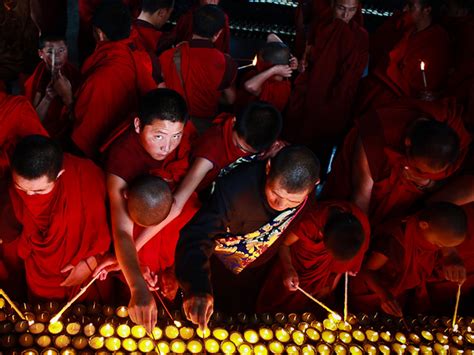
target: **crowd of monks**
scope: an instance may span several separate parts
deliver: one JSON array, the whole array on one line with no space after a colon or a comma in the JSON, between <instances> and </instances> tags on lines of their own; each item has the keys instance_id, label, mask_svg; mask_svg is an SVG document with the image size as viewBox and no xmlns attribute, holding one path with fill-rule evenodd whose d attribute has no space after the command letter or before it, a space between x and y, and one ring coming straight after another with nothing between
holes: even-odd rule
<instances>
[{"instance_id":1,"label":"crowd of monks","mask_svg":"<svg viewBox=\"0 0 474 355\"><path fill-rule=\"evenodd\" d=\"M68 61L68 44L63 33L41 33L38 43L39 64L23 86L23 95L9 95L6 83L0 82L0 286L16 300L42 301L68 301L93 277L99 277L82 298L107 303L128 303L131 320L151 328L157 321L157 307L151 290L158 290L172 306L183 307L187 319L205 328L215 308L226 312L303 312L316 307L298 288L329 304L340 307L341 278L349 274L349 307L351 312L385 312L396 317L419 312L442 314L451 310L459 284L462 291L462 309L472 312L474 284L474 158L471 139L474 131L474 12L471 0L410 0L370 35L365 29L360 0L300 0L295 17L297 36L293 47L271 33L258 51L256 64L240 71L230 54L229 17L215 0L201 0L179 19L172 32L161 32L173 12L174 0L142 0L138 7L118 0L93 1L80 9L80 70ZM86 44L94 38L95 47Z\"/></svg>"}]
</instances>

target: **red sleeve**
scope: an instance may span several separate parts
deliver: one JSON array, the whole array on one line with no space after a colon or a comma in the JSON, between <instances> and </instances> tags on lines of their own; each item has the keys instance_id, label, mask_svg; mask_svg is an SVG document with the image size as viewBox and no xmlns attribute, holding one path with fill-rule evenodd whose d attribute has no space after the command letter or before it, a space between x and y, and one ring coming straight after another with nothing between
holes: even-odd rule
<instances>
[{"instance_id":1,"label":"red sleeve","mask_svg":"<svg viewBox=\"0 0 474 355\"><path fill-rule=\"evenodd\" d=\"M236 63L229 55L225 54L225 69L223 77L218 89L219 90L223 90L231 86L234 82L236 78L237 74L237 65Z\"/></svg>"},{"instance_id":2,"label":"red sleeve","mask_svg":"<svg viewBox=\"0 0 474 355\"><path fill-rule=\"evenodd\" d=\"M107 156L105 167L106 172L117 176L129 183L140 174L144 173L145 168L142 160L134 147L131 146L130 141L127 137L121 137L111 145L110 149ZM129 136L126 132L125 136Z\"/></svg>"}]
</instances>

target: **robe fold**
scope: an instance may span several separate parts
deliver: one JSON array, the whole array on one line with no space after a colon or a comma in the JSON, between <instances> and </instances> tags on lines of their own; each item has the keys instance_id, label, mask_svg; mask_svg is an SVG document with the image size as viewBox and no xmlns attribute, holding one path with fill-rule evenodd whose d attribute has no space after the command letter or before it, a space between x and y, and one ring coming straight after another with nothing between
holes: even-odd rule
<instances>
[{"instance_id":1,"label":"robe fold","mask_svg":"<svg viewBox=\"0 0 474 355\"><path fill-rule=\"evenodd\" d=\"M426 117L447 123L458 135L460 140L460 154L456 162L445 171L425 177L435 181L443 180L455 173L461 166L468 151L471 138L464 127L460 114L460 109L454 99L446 99L435 102L431 102L409 99L403 99L398 102L370 112L361 118L347 136L341 150L334 161L333 168L323 193L326 198L336 199L350 199L353 193L352 178L352 162L354 155L354 150L358 137L360 137L368 162L371 175L374 181L369 210L369 216L372 223L377 223L386 218L402 214L428 192L404 177L404 168L407 164L405 153L404 140L409 127L417 118Z\"/></svg>"},{"instance_id":2,"label":"robe fold","mask_svg":"<svg viewBox=\"0 0 474 355\"><path fill-rule=\"evenodd\" d=\"M75 120L72 135L72 140L79 149L89 157L94 158L98 155L99 148L111 132L128 118L131 113L138 111L138 103L140 96L157 87L156 83L151 74L151 61L149 55L145 52L136 50L132 42L128 39L114 42L101 42L93 53L84 64L82 70L84 81L76 94L76 100L74 110Z\"/></svg>"},{"instance_id":3,"label":"robe fold","mask_svg":"<svg viewBox=\"0 0 474 355\"><path fill-rule=\"evenodd\" d=\"M412 216L404 220L392 220L386 223L374 232L374 244L373 251L385 256L389 259L383 267L378 270L378 277L383 287L389 290L403 308L403 300L409 290L411 292L410 297L408 305L412 312L423 312L429 310L429 302L426 284L433 272L441 249L430 243L425 239L418 226L418 220L416 216ZM369 289L363 276L357 276L351 284L350 293L350 299L356 309L363 312L372 312L380 310L380 298Z\"/></svg>"},{"instance_id":4,"label":"robe fold","mask_svg":"<svg viewBox=\"0 0 474 355\"><path fill-rule=\"evenodd\" d=\"M312 209L308 209L301 219L289 230L300 239L290 246L292 264L298 275L300 287L316 297L327 297L332 290L336 277L346 272L358 273L369 244L370 228L368 220L364 213L354 205L348 202L340 201L331 201L318 204ZM365 240L356 256L348 261L340 261L335 259L326 248L321 234L328 219L334 210L351 213L361 222L365 235ZM300 292L289 292L283 284L282 274L284 270L282 262L278 260L269 274L260 293L257 308L259 312L281 311L286 312L302 312L308 310L313 304L307 297Z\"/></svg>"},{"instance_id":5,"label":"robe fold","mask_svg":"<svg viewBox=\"0 0 474 355\"><path fill-rule=\"evenodd\" d=\"M183 41L190 41L192 37L193 33L193 15L199 6L195 6L181 16L178 20L174 31L176 38L176 42L177 44ZM231 37L230 34L229 19L226 13L225 18L225 24L220 35L219 35L214 43L216 49L217 49L224 53L230 53L230 41Z\"/></svg>"},{"instance_id":6,"label":"robe fold","mask_svg":"<svg viewBox=\"0 0 474 355\"><path fill-rule=\"evenodd\" d=\"M169 185L173 191L185 175L189 167L189 157L192 143L196 136L196 132L191 122L187 122L180 145L162 161L155 160L148 154L140 144L138 135L134 130L130 129L112 143L109 148L106 166L106 172L117 176L123 179L129 184L137 177L147 174L162 177ZM140 264L149 267L151 271L156 272L163 271L174 264L174 255L181 228L192 218L199 208L200 204L195 192L185 205L180 215L148 241L138 253ZM134 224L133 237L137 238L143 229Z\"/></svg>"},{"instance_id":7,"label":"robe fold","mask_svg":"<svg viewBox=\"0 0 474 355\"><path fill-rule=\"evenodd\" d=\"M223 113L214 119L213 126L206 131L203 135L198 138L193 148L192 154L194 158L203 158L209 161L213 164L212 170L208 172L198 187L198 191L208 187L218 176L221 170L242 157L249 155L236 146L233 140L233 121L234 115Z\"/></svg>"},{"instance_id":8,"label":"robe fold","mask_svg":"<svg viewBox=\"0 0 474 355\"><path fill-rule=\"evenodd\" d=\"M24 261L28 286L31 297L36 300L65 300L72 296L78 291L78 287L63 287L59 285L67 278L68 273L61 273L62 269L70 264L76 266L81 260L107 252L110 244L110 236L105 207L106 195L104 177L102 171L90 161L65 154L63 163L64 173L58 178L54 188L50 193L43 195L28 195L11 185L10 190L10 195L16 217L23 227L18 247L18 254Z\"/></svg>"},{"instance_id":9,"label":"robe fold","mask_svg":"<svg viewBox=\"0 0 474 355\"><path fill-rule=\"evenodd\" d=\"M388 59L380 61L368 77L362 81L358 97L357 112L362 113L366 112L371 108L376 108L402 97L418 98L422 92L427 91L437 94L443 89L447 81L450 58L449 37L446 31L439 25L432 25L422 31L416 32L412 26L405 31L401 39L388 53ZM425 87L421 69L421 61L425 62L426 83Z\"/></svg>"},{"instance_id":10,"label":"robe fold","mask_svg":"<svg viewBox=\"0 0 474 355\"><path fill-rule=\"evenodd\" d=\"M15 145L20 139L28 135L35 134L48 135L40 121L35 110L25 97L8 95L0 89L0 177L6 174L9 163L8 155L12 153Z\"/></svg>"},{"instance_id":11,"label":"robe fold","mask_svg":"<svg viewBox=\"0 0 474 355\"><path fill-rule=\"evenodd\" d=\"M351 113L355 95L358 84L368 60L368 33L354 20L347 24L341 20L336 19L319 25L312 43L313 47L309 59L309 67L297 77L289 104L285 122L285 137L292 142L313 146L317 142L333 142L342 139L351 121Z\"/></svg>"},{"instance_id":12,"label":"robe fold","mask_svg":"<svg viewBox=\"0 0 474 355\"><path fill-rule=\"evenodd\" d=\"M64 105L60 97L56 96L51 102L45 118L41 122L51 137L55 138L59 137L67 132L71 125L71 123L67 114L67 109ZM34 72L25 83L25 95L32 104L34 104L35 98L39 94L42 100L46 93L46 89L51 80L51 73L47 68L45 63L43 61L39 63ZM80 83L80 71L67 61L61 69L61 73L70 81L73 96Z\"/></svg>"}]
</instances>

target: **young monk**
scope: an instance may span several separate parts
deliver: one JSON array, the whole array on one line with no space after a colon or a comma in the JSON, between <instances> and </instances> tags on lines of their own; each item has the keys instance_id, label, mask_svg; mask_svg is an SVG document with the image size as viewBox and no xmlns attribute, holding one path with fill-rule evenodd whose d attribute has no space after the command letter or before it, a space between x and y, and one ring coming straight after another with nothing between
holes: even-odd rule
<instances>
[{"instance_id":1,"label":"young monk","mask_svg":"<svg viewBox=\"0 0 474 355\"><path fill-rule=\"evenodd\" d=\"M174 0L144 0L142 3L141 12L137 19L132 22L132 27L130 37L132 38L138 49L147 51L156 55L160 46L160 40L164 34L160 29L167 22L173 11L174 5Z\"/></svg>"},{"instance_id":2,"label":"young monk","mask_svg":"<svg viewBox=\"0 0 474 355\"><path fill-rule=\"evenodd\" d=\"M16 147L11 159L12 180L9 192L16 218L22 226L22 230L18 247L18 255L24 260L27 283L31 299L35 301L57 300L66 301L78 291L80 286L89 278L98 264L102 255L109 249L110 237L107 221L105 203L106 196L103 173L91 161L64 154L55 142L45 136L33 135L22 139ZM90 291L90 297L97 301L101 295L94 286Z\"/></svg>"},{"instance_id":3,"label":"young monk","mask_svg":"<svg viewBox=\"0 0 474 355\"><path fill-rule=\"evenodd\" d=\"M72 133L72 141L81 152L92 158L97 158L99 148L111 131L121 124L134 112L138 111L138 101L140 96L157 86L152 76L150 57L147 53L134 50L133 44L129 38L130 30L130 15L127 8L119 2L105 2L97 8L93 18L94 29L97 41L97 46L94 52L87 60L82 67L83 83L77 91L74 108L75 121Z\"/></svg>"},{"instance_id":4,"label":"young monk","mask_svg":"<svg viewBox=\"0 0 474 355\"><path fill-rule=\"evenodd\" d=\"M282 121L281 114L271 105L261 102L253 102L239 115L235 116L223 113L214 120L214 125L210 128L196 141L192 154L194 159L189 170L175 193L175 207L179 212L194 191L201 191L210 186L224 169L241 158L251 159L268 150L275 154L284 144L276 140L281 132Z\"/></svg>"},{"instance_id":5,"label":"young monk","mask_svg":"<svg viewBox=\"0 0 474 355\"><path fill-rule=\"evenodd\" d=\"M279 260L273 267L264 284L260 293L257 308L257 312L270 312L278 310L285 312L300 312L308 310L314 305L306 296L299 292L295 292L298 286L319 299L328 298L336 287L343 273L348 272L354 275L358 272L369 244L370 228L368 220L362 211L353 204L341 201L319 203L313 208L307 210L299 221L290 229L279 251Z\"/></svg>"},{"instance_id":6,"label":"young monk","mask_svg":"<svg viewBox=\"0 0 474 355\"><path fill-rule=\"evenodd\" d=\"M184 291L184 313L189 320L205 329L213 310L215 297L217 308L228 312L250 311L254 308L258 292L268 270L269 261L277 252L281 243L280 237L304 205L309 195L319 181L319 161L308 148L294 146L282 148L275 157L268 160L242 164L218 180L213 194L208 204L204 205L192 220L182 229L176 251L176 274L181 287Z\"/></svg>"},{"instance_id":7,"label":"young monk","mask_svg":"<svg viewBox=\"0 0 474 355\"><path fill-rule=\"evenodd\" d=\"M189 42L184 42L174 48L164 52L160 57L161 72L166 86L179 92L186 100L191 119L200 134L211 126L213 118L217 115L219 101L231 105L235 99L235 91L233 83L237 73L236 63L227 55L215 48L214 44L223 29L225 22L225 14L217 5L206 5L198 8L193 14L193 36Z\"/></svg>"},{"instance_id":8,"label":"young monk","mask_svg":"<svg viewBox=\"0 0 474 355\"><path fill-rule=\"evenodd\" d=\"M265 45L259 52L257 62L255 69L249 70L242 79L243 86L238 90L235 108L237 113L244 108L248 103L257 100L268 102L276 107L281 113L286 108L291 92L291 82L287 79L291 77L293 70L297 68L297 64L292 58L289 48L276 36L271 34Z\"/></svg>"},{"instance_id":9,"label":"young monk","mask_svg":"<svg viewBox=\"0 0 474 355\"><path fill-rule=\"evenodd\" d=\"M51 137L58 138L67 133L71 126L72 122L68 116L69 112L72 108L74 94L78 87L80 82L80 73L78 69L68 62L68 49L64 36L45 35L40 38L38 54L42 61L38 65L32 75L25 83L25 95L34 106L44 126Z\"/></svg>"},{"instance_id":10,"label":"young monk","mask_svg":"<svg viewBox=\"0 0 474 355\"><path fill-rule=\"evenodd\" d=\"M464 128L458 109L453 100L445 100L434 103L418 100L403 99L394 104L372 111L361 118L345 139L343 149L336 158L323 193L327 198L349 199L358 205L369 217L372 223L376 224L388 217L402 213L422 197L439 186L442 180L446 179L459 169L466 155L471 138Z\"/></svg>"},{"instance_id":11,"label":"young monk","mask_svg":"<svg viewBox=\"0 0 474 355\"><path fill-rule=\"evenodd\" d=\"M438 256L449 248L458 246L465 240L467 227L467 219L464 210L454 204L443 202L429 204L418 213L403 220L398 219L385 224L374 236L374 247L370 254L361 271L352 284L350 298L359 311L372 312L381 309L392 316L403 317L404 301L416 313L427 311L429 306L426 289L426 282L433 272L437 263L443 263L443 258L438 262ZM445 279L455 283L463 283L465 276L458 271L464 268L461 264L454 265L448 263L445 267ZM444 258L449 261L450 255L445 253Z\"/></svg>"},{"instance_id":12,"label":"young monk","mask_svg":"<svg viewBox=\"0 0 474 355\"><path fill-rule=\"evenodd\" d=\"M361 113L367 112L371 107L375 108L390 102L399 97L423 98L431 101L446 84L450 59L449 42L449 37L447 33L438 23L441 5L439 0L409 0L404 10L408 15L412 24L406 28L402 25L403 34L397 44L376 63L374 69L364 81L359 94L357 111ZM426 86L421 69L422 60L425 64Z\"/></svg>"},{"instance_id":13,"label":"young monk","mask_svg":"<svg viewBox=\"0 0 474 355\"><path fill-rule=\"evenodd\" d=\"M175 91L168 89L156 89L151 91L142 98L139 114L134 118L133 126L113 142L108 152L106 165L108 194L110 199L113 236L116 256L131 292L129 311L134 321L145 325L150 331L156 321L157 309L152 296L147 288L139 266L140 263L161 277L173 277L174 253L180 230L191 218L198 208L198 201L196 195L191 196L178 216L174 214L158 225L146 227L135 224L126 207L126 201L123 193L136 178L144 174L159 176L167 182L172 190L178 185L187 172L189 165L189 155L194 131L192 125L187 124L186 105L183 98ZM177 283L176 287L164 296L173 299L177 289ZM169 284L168 279L161 282Z\"/></svg>"},{"instance_id":14,"label":"young monk","mask_svg":"<svg viewBox=\"0 0 474 355\"><path fill-rule=\"evenodd\" d=\"M201 6L210 5L219 5L220 0L197 0L198 4L194 6L179 18L174 30L176 38L176 43L179 43L183 41L191 41L193 34L193 20L195 11ZM230 53L230 33L229 20L227 14L225 14L225 21L224 26L221 33L219 34L214 43L216 49L217 49L224 53Z\"/></svg>"},{"instance_id":15,"label":"young monk","mask_svg":"<svg viewBox=\"0 0 474 355\"><path fill-rule=\"evenodd\" d=\"M297 77L286 116L284 134L285 138L292 142L304 144L314 149L322 161L326 165L333 146L341 141L351 123L351 116L355 95L359 81L368 62L368 33L356 20L356 15L360 5L359 0L333 0L332 5L332 16L317 22L313 35L308 40L303 65L308 65L304 72Z\"/></svg>"}]
</instances>

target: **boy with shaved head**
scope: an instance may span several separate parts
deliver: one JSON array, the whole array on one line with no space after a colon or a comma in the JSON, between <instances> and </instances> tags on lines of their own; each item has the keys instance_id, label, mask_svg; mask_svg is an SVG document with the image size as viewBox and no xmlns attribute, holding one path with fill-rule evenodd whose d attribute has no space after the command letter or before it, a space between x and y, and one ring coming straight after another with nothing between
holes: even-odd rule
<instances>
[{"instance_id":1,"label":"boy with shaved head","mask_svg":"<svg viewBox=\"0 0 474 355\"><path fill-rule=\"evenodd\" d=\"M429 306L426 284L438 263L443 263L443 258L439 259L446 249L458 246L465 240L467 231L467 218L463 208L447 202L436 202L428 205L418 213L401 220L399 219L384 224L383 228L375 232L374 241L374 246L361 272L353 282L350 296L359 311L372 312L380 308L387 313L399 317L403 316L403 304L406 300L412 311L419 313ZM455 273L446 272L445 276L447 280L457 283L464 283L465 276ZM444 255L445 259L450 256Z\"/></svg>"}]
</instances>

